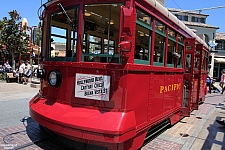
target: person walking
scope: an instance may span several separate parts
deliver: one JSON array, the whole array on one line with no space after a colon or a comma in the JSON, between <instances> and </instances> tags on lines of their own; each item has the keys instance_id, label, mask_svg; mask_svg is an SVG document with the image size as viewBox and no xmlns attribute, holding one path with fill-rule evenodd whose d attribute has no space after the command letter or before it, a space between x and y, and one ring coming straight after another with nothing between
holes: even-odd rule
<instances>
[{"instance_id":1,"label":"person walking","mask_svg":"<svg viewBox=\"0 0 225 150\"><path fill-rule=\"evenodd\" d=\"M206 84L208 88L208 91L211 95L211 88L212 80L209 74L209 72L206 79Z\"/></svg>"},{"instance_id":2,"label":"person walking","mask_svg":"<svg viewBox=\"0 0 225 150\"><path fill-rule=\"evenodd\" d=\"M29 61L27 59L25 63L24 76L22 78L23 84L26 85L28 83L29 79L30 78L32 73L32 69Z\"/></svg>"},{"instance_id":3,"label":"person walking","mask_svg":"<svg viewBox=\"0 0 225 150\"><path fill-rule=\"evenodd\" d=\"M19 84L23 83L22 79L24 75L25 68L25 64L23 60L21 60L20 63L21 63L19 69L19 74L18 83L21 83Z\"/></svg>"},{"instance_id":4,"label":"person walking","mask_svg":"<svg viewBox=\"0 0 225 150\"><path fill-rule=\"evenodd\" d=\"M224 84L224 80L225 70L222 70L221 73L221 79L219 84L222 89L223 89Z\"/></svg>"}]
</instances>

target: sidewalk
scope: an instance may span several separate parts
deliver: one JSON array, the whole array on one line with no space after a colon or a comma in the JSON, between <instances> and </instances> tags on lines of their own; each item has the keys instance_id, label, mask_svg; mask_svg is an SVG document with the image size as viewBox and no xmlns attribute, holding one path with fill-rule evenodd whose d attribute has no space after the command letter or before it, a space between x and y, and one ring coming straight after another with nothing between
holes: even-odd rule
<instances>
[{"instance_id":1,"label":"sidewalk","mask_svg":"<svg viewBox=\"0 0 225 150\"><path fill-rule=\"evenodd\" d=\"M192 112L190 117L186 117L166 131L142 148L142 150L157 150L155 149L162 150L168 149L175 150L225 150L225 128L218 124L216 120L225 120L225 106L221 105L218 105L219 103L224 104L225 95L222 95L218 93L213 93L206 96L206 100L204 104L200 105L199 109Z\"/></svg>"},{"instance_id":2,"label":"sidewalk","mask_svg":"<svg viewBox=\"0 0 225 150\"><path fill-rule=\"evenodd\" d=\"M32 83L29 83L26 85L15 83L16 82L10 83L6 83L6 81L4 81L0 80L0 101L9 100L23 99L24 98L30 97L30 98L34 96L34 93L36 93L40 90L37 88L31 88L30 85Z\"/></svg>"}]
</instances>

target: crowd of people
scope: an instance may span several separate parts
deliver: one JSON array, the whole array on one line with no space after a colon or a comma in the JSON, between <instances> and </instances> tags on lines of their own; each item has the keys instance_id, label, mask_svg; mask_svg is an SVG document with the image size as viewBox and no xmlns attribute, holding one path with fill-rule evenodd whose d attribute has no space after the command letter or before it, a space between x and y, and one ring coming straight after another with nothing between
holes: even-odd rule
<instances>
[{"instance_id":1,"label":"crowd of people","mask_svg":"<svg viewBox=\"0 0 225 150\"><path fill-rule=\"evenodd\" d=\"M17 77L18 79L18 83L20 84L24 84L25 86L28 82L32 74L32 66L31 66L29 61L28 60L24 61L22 60L20 61L20 65L15 68L15 70L12 69L11 65L10 65L8 60L6 60L6 61L2 67L0 69L0 73L13 73L14 77Z\"/></svg>"}]
</instances>

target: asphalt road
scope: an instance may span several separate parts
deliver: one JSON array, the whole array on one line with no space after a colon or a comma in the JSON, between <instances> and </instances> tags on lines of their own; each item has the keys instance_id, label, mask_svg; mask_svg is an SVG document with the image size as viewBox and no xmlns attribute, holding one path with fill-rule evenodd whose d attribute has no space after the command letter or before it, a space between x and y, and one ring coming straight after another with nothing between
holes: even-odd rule
<instances>
[{"instance_id":1,"label":"asphalt road","mask_svg":"<svg viewBox=\"0 0 225 150\"><path fill-rule=\"evenodd\" d=\"M35 88L31 88L29 84L28 85L24 85L15 83L7 83L3 81L0 81L0 128L3 128L16 125L21 124L21 121L20 120L25 117L29 116L29 100L37 93L39 89Z\"/></svg>"}]
</instances>

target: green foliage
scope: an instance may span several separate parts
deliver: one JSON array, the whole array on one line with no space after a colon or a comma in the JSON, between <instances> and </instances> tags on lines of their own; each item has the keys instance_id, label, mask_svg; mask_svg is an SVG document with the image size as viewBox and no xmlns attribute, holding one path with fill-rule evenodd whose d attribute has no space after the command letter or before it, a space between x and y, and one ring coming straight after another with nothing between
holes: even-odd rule
<instances>
[{"instance_id":1,"label":"green foliage","mask_svg":"<svg viewBox=\"0 0 225 150\"><path fill-rule=\"evenodd\" d=\"M41 44L42 32L40 27L39 27L37 28L36 29L36 35L35 39L36 37L35 45L36 45L40 46Z\"/></svg>"},{"instance_id":2,"label":"green foliage","mask_svg":"<svg viewBox=\"0 0 225 150\"><path fill-rule=\"evenodd\" d=\"M10 18L4 17L2 21L0 21L0 28L2 27L0 38L0 45L6 45L6 50L7 48L8 52L12 54L12 55L17 52L22 52L20 53L27 52L29 49L29 35L26 33L29 28L28 26L22 26L21 16L19 14L16 10L14 10L10 12L9 13Z\"/></svg>"}]
</instances>

